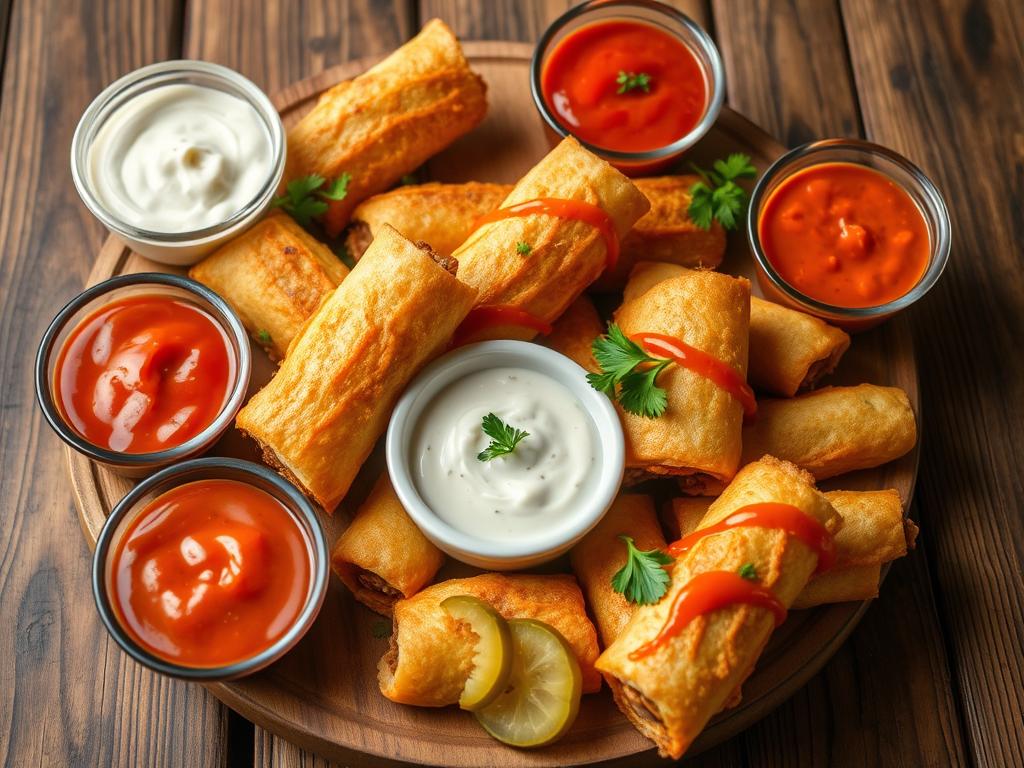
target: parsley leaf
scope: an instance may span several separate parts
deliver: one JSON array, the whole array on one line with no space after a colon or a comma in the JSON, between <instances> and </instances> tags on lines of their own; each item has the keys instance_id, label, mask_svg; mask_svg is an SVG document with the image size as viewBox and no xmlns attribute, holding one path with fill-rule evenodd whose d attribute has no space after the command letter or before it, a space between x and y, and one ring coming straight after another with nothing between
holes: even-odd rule
<instances>
[{"instance_id":1,"label":"parsley leaf","mask_svg":"<svg viewBox=\"0 0 1024 768\"><path fill-rule=\"evenodd\" d=\"M391 634L392 628L391 623L382 620L374 621L374 623L371 628L371 631L374 638L381 639L387 637Z\"/></svg>"},{"instance_id":2,"label":"parsley leaf","mask_svg":"<svg viewBox=\"0 0 1024 768\"><path fill-rule=\"evenodd\" d=\"M587 380L592 387L618 401L626 411L649 418L658 418L667 408L667 393L655 384L657 377L673 361L650 356L637 344L626 336L616 323L610 323L606 336L598 337L592 344L593 355L601 370L587 375ZM648 368L639 368L648 364Z\"/></svg>"},{"instance_id":3,"label":"parsley leaf","mask_svg":"<svg viewBox=\"0 0 1024 768\"><path fill-rule=\"evenodd\" d=\"M346 198L348 185L351 180L350 174L342 173L339 177L325 187L327 180L319 174L311 174L288 182L285 193L274 198L272 206L281 208L294 218L301 226L308 228L312 221L326 213L328 209L327 200L338 201Z\"/></svg>"},{"instance_id":4,"label":"parsley leaf","mask_svg":"<svg viewBox=\"0 0 1024 768\"><path fill-rule=\"evenodd\" d=\"M503 455L511 454L522 440L530 435L529 433L509 426L493 413L488 413L482 420L482 430L491 440L488 446L477 455L478 460L484 462Z\"/></svg>"},{"instance_id":5,"label":"parsley leaf","mask_svg":"<svg viewBox=\"0 0 1024 768\"><path fill-rule=\"evenodd\" d=\"M532 246L527 243L523 241L519 241L516 245L516 249L518 254L525 256L530 254L532 250Z\"/></svg>"},{"instance_id":6,"label":"parsley leaf","mask_svg":"<svg viewBox=\"0 0 1024 768\"><path fill-rule=\"evenodd\" d=\"M691 200L688 209L688 214L696 225L704 229L709 229L714 219L718 220L726 230L732 230L738 226L738 221L745 211L748 203L747 193L734 180L755 177L757 172L755 167L751 164L749 156L741 153L732 153L724 160L716 160L709 171L690 164L694 171L701 177L701 181L695 182L690 189Z\"/></svg>"},{"instance_id":7,"label":"parsley leaf","mask_svg":"<svg viewBox=\"0 0 1024 768\"><path fill-rule=\"evenodd\" d=\"M343 172L338 178L325 189L320 190L318 194L322 197L332 201L341 201L347 196L348 186L352 178L349 173Z\"/></svg>"},{"instance_id":8,"label":"parsley leaf","mask_svg":"<svg viewBox=\"0 0 1024 768\"><path fill-rule=\"evenodd\" d=\"M256 333L256 338L261 344L268 345L272 343L272 338L270 334L267 330L263 329L259 329Z\"/></svg>"},{"instance_id":9,"label":"parsley leaf","mask_svg":"<svg viewBox=\"0 0 1024 768\"><path fill-rule=\"evenodd\" d=\"M629 602L642 605L657 603L666 592L671 579L664 566L674 563L673 558L661 550L640 551L635 547L633 539L625 534L617 537L627 545L627 560L625 565L613 575L611 583L613 590L624 595L625 599Z\"/></svg>"},{"instance_id":10,"label":"parsley leaf","mask_svg":"<svg viewBox=\"0 0 1024 768\"><path fill-rule=\"evenodd\" d=\"M639 73L627 72L620 70L616 79L616 82L619 86L616 93L623 94L635 90L640 89L647 93L650 91L651 76L646 73Z\"/></svg>"},{"instance_id":11,"label":"parsley leaf","mask_svg":"<svg viewBox=\"0 0 1024 768\"><path fill-rule=\"evenodd\" d=\"M743 564L738 570L737 572L740 577L747 580L756 581L758 577L755 566L749 562Z\"/></svg>"}]
</instances>

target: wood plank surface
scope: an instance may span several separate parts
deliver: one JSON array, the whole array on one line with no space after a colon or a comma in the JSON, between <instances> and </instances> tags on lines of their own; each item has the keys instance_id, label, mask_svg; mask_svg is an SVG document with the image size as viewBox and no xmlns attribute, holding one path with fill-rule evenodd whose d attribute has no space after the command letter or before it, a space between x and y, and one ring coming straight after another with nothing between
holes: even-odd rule
<instances>
[{"instance_id":1,"label":"wood plank surface","mask_svg":"<svg viewBox=\"0 0 1024 768\"><path fill-rule=\"evenodd\" d=\"M970 754L979 765L1020 765L1024 751L1024 525L1021 518L1021 466L1024 454L1024 360L1018 352L1024 311L1024 105L1019 92L1024 79L1024 3L1005 1L932 0L895 5L871 0L845 0L843 12L867 136L907 155L932 176L946 197L953 221L953 245L949 268L932 294L915 311L924 405L930 427L924 442L918 498L934 568L939 604L964 717Z\"/></svg>"},{"instance_id":2,"label":"wood plank surface","mask_svg":"<svg viewBox=\"0 0 1024 768\"><path fill-rule=\"evenodd\" d=\"M69 145L76 121L90 99L110 81L143 64L180 55L181 7L172 0L121 0L99 4L33 0L4 5L11 12L0 108L0 393L0 522L0 723L0 758L5 765L86 766L98 765L209 766L224 765L226 709L202 689L157 676L129 660L108 637L96 617L89 581L90 552L81 537L60 441L46 428L34 401L31 361L45 325L60 305L80 290L106 233L78 201L68 171Z\"/></svg>"}]
</instances>

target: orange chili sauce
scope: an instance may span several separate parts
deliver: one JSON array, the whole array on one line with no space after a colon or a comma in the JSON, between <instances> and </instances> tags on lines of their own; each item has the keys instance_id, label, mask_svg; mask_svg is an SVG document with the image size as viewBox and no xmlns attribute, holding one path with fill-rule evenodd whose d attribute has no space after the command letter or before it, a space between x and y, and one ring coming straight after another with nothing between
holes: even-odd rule
<instances>
[{"instance_id":1,"label":"orange chili sauce","mask_svg":"<svg viewBox=\"0 0 1024 768\"><path fill-rule=\"evenodd\" d=\"M236 363L232 347L222 328L210 315L196 305L164 295L152 294L125 298L111 302L87 317L72 331L58 355L55 372L56 402L67 422L89 442L111 450L135 454L164 450L186 442L211 424L220 413L234 380Z\"/></svg>"},{"instance_id":2,"label":"orange chili sauce","mask_svg":"<svg viewBox=\"0 0 1024 768\"><path fill-rule=\"evenodd\" d=\"M282 503L260 488L235 480L209 479L178 486L153 500L136 518L119 541L112 555L112 604L122 626L142 646L161 658L190 667L222 666L247 659L270 647L291 628L305 605L311 581L310 543L306 534Z\"/></svg>"},{"instance_id":3,"label":"orange chili sauce","mask_svg":"<svg viewBox=\"0 0 1024 768\"><path fill-rule=\"evenodd\" d=\"M835 162L810 166L785 179L768 197L758 219L759 237L764 254L785 282L811 298L831 305L852 308L877 306L896 300L910 291L924 275L931 255L927 222L909 194L888 176L859 164Z\"/></svg>"},{"instance_id":4,"label":"orange chili sauce","mask_svg":"<svg viewBox=\"0 0 1024 768\"><path fill-rule=\"evenodd\" d=\"M576 136L593 145L611 150L633 152L653 150L670 145L690 133L703 116L708 103L708 87L695 54L676 37L650 24L634 21L614 20L587 24L569 34L555 46L545 63L541 77L541 89L546 103L564 127ZM637 88L619 94L619 72L650 75L649 91Z\"/></svg>"},{"instance_id":5,"label":"orange chili sauce","mask_svg":"<svg viewBox=\"0 0 1024 768\"><path fill-rule=\"evenodd\" d=\"M517 326L527 328L546 335L552 332L551 324L513 305L481 305L471 309L456 331L451 345L460 346L472 342L487 329L499 326Z\"/></svg>"},{"instance_id":6,"label":"orange chili sauce","mask_svg":"<svg viewBox=\"0 0 1024 768\"><path fill-rule=\"evenodd\" d=\"M631 339L642 346L651 355L672 359L675 363L708 379L724 390L740 403L746 420L752 420L757 411L757 404L752 390L742 377L726 364L672 336L658 333L643 332L631 335Z\"/></svg>"}]
</instances>

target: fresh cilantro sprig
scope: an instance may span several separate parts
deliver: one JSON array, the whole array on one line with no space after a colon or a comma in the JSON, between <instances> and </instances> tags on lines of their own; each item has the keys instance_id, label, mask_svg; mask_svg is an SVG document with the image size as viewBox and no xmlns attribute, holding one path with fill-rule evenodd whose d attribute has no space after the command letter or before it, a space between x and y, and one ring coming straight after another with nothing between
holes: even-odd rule
<instances>
[{"instance_id":1,"label":"fresh cilantro sprig","mask_svg":"<svg viewBox=\"0 0 1024 768\"><path fill-rule=\"evenodd\" d=\"M651 76L646 73L636 73L620 70L616 79L616 82L619 86L616 93L623 94L635 90L642 90L647 94L650 90Z\"/></svg>"},{"instance_id":2,"label":"fresh cilantro sprig","mask_svg":"<svg viewBox=\"0 0 1024 768\"><path fill-rule=\"evenodd\" d=\"M314 219L323 215L328 209L328 201L340 201L346 197L351 176L346 171L329 183L320 174L311 174L288 182L285 194L276 197L272 202L272 206L281 208L294 218L302 227L308 227Z\"/></svg>"},{"instance_id":3,"label":"fresh cilantro sprig","mask_svg":"<svg viewBox=\"0 0 1024 768\"><path fill-rule=\"evenodd\" d=\"M491 438L491 442L477 457L479 461L485 462L503 455L511 454L522 440L529 436L528 432L514 428L506 424L493 413L488 413L482 420L481 427L485 435Z\"/></svg>"},{"instance_id":4,"label":"fresh cilantro sprig","mask_svg":"<svg viewBox=\"0 0 1024 768\"><path fill-rule=\"evenodd\" d=\"M627 545L627 560L625 565L613 575L611 583L614 590L624 595L626 601L642 605L657 603L667 590L671 577L664 567L675 562L671 556L658 549L643 551L637 549L632 538L626 535L617 537Z\"/></svg>"},{"instance_id":5,"label":"fresh cilantro sprig","mask_svg":"<svg viewBox=\"0 0 1024 768\"><path fill-rule=\"evenodd\" d=\"M735 182L738 179L755 177L757 172L748 155L740 153L729 154L726 160L716 160L711 170L702 169L695 165L691 164L692 169L702 178L690 188L691 201L688 208L689 217L701 228L709 229L714 219L718 220L726 230L735 229L740 218L745 211L748 203L747 193Z\"/></svg>"},{"instance_id":6,"label":"fresh cilantro sprig","mask_svg":"<svg viewBox=\"0 0 1024 768\"><path fill-rule=\"evenodd\" d=\"M268 345L272 343L272 338L270 333L265 329L259 329L256 334L257 339L260 343L264 345Z\"/></svg>"},{"instance_id":7,"label":"fresh cilantro sprig","mask_svg":"<svg viewBox=\"0 0 1024 768\"><path fill-rule=\"evenodd\" d=\"M756 569L753 563L748 562L743 564L738 570L737 572L740 577L747 580L756 581L758 577Z\"/></svg>"},{"instance_id":8,"label":"fresh cilantro sprig","mask_svg":"<svg viewBox=\"0 0 1024 768\"><path fill-rule=\"evenodd\" d=\"M521 255L526 256L530 254L532 250L532 246L524 241L519 241L516 245L516 249L517 253Z\"/></svg>"},{"instance_id":9,"label":"fresh cilantro sprig","mask_svg":"<svg viewBox=\"0 0 1024 768\"><path fill-rule=\"evenodd\" d=\"M587 374L587 379L591 386L618 401L626 411L648 418L659 418L667 407L667 392L656 384L657 377L666 367L672 364L672 360L652 357L624 334L617 324L611 323L605 336L597 337L592 344L592 352L601 372Z\"/></svg>"}]
</instances>

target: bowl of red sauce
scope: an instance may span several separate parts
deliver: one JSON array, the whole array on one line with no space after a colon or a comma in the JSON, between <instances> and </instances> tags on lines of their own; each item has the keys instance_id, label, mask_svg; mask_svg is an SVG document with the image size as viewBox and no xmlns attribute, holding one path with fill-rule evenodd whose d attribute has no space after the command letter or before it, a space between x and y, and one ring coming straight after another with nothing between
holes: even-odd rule
<instances>
[{"instance_id":1,"label":"bowl of red sauce","mask_svg":"<svg viewBox=\"0 0 1024 768\"><path fill-rule=\"evenodd\" d=\"M317 617L327 591L328 561L327 542L313 506L292 484L264 466L236 459L211 457L187 461L164 469L141 482L116 505L97 539L92 574L94 596L102 621L115 641L137 661L163 674L191 680L228 680L251 674L278 659L297 643Z\"/></svg>"},{"instance_id":2,"label":"bowl of red sauce","mask_svg":"<svg viewBox=\"0 0 1024 768\"><path fill-rule=\"evenodd\" d=\"M531 63L531 88L534 102L553 140L573 135L582 145L626 173L647 173L670 164L700 139L717 119L724 99L724 70L719 52L708 34L690 18L668 5L652 0L590 0L570 9L551 24L539 40Z\"/></svg>"},{"instance_id":3,"label":"bowl of red sauce","mask_svg":"<svg viewBox=\"0 0 1024 768\"><path fill-rule=\"evenodd\" d=\"M790 151L768 168L755 187L748 210L747 235L758 269L759 283L767 298L823 318L851 331L871 327L914 303L932 288L944 270L949 256L951 232L948 210L938 189L919 168L892 150L864 141L832 138L808 144Z\"/></svg>"},{"instance_id":4,"label":"bowl of red sauce","mask_svg":"<svg viewBox=\"0 0 1024 768\"><path fill-rule=\"evenodd\" d=\"M129 476L141 476L157 468L202 453L210 447L231 424L244 399L250 376L250 350L247 335L237 315L216 293L188 278L171 274L149 273L117 276L83 291L58 313L43 336L36 359L36 394L48 423L70 447Z\"/></svg>"}]
</instances>

